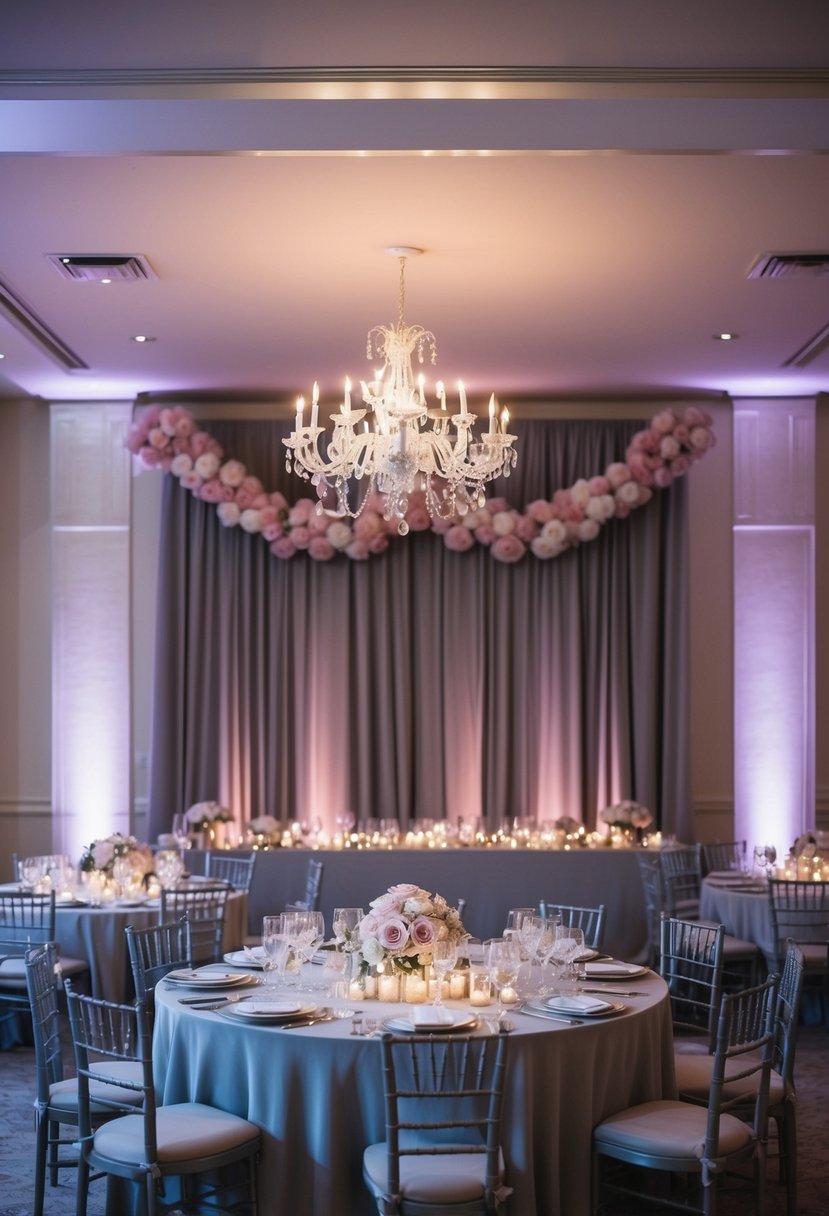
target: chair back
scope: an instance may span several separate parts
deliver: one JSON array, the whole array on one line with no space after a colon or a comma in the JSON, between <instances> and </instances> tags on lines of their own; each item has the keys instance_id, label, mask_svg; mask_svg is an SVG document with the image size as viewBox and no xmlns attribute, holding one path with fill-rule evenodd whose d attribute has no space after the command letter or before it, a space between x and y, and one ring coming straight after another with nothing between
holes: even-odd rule
<instances>
[{"instance_id":1,"label":"chair back","mask_svg":"<svg viewBox=\"0 0 829 1216\"><path fill-rule=\"evenodd\" d=\"M165 924L187 916L190 926L191 957L194 964L221 960L225 907L230 888L227 884L200 882L193 885L162 890L159 923Z\"/></svg>"},{"instance_id":2,"label":"chair back","mask_svg":"<svg viewBox=\"0 0 829 1216\"><path fill-rule=\"evenodd\" d=\"M698 919L699 913L701 882L701 861L700 846L697 844L673 846L660 851L664 910L671 917L687 920Z\"/></svg>"},{"instance_id":3,"label":"chair back","mask_svg":"<svg viewBox=\"0 0 829 1216\"><path fill-rule=\"evenodd\" d=\"M58 1000L57 949L55 942L48 942L27 951L25 955L26 983L32 1020L32 1027L36 1069L37 1103L39 1110L48 1108L51 1085L63 1080L63 1062L60 1032L60 1016Z\"/></svg>"},{"instance_id":4,"label":"chair back","mask_svg":"<svg viewBox=\"0 0 829 1216\"><path fill-rule=\"evenodd\" d=\"M805 963L803 952L797 944L790 939L787 944L785 960L778 984L775 1023L775 1034L772 1055L772 1069L781 1076L786 1094L792 1091L801 999L804 979Z\"/></svg>"},{"instance_id":5,"label":"chair back","mask_svg":"<svg viewBox=\"0 0 829 1216\"><path fill-rule=\"evenodd\" d=\"M829 882L803 880L773 879L769 879L769 904L774 956L768 959L769 969L780 973L783 969L787 946L787 939L791 939L807 949L803 952L808 956L810 946L813 952L817 943L821 946L823 963L825 969L825 944L829 934Z\"/></svg>"},{"instance_id":6,"label":"chair back","mask_svg":"<svg viewBox=\"0 0 829 1216\"><path fill-rule=\"evenodd\" d=\"M55 940L55 892L51 891L44 893L18 892L0 892L0 955L23 958L28 948Z\"/></svg>"},{"instance_id":7,"label":"chair back","mask_svg":"<svg viewBox=\"0 0 829 1216\"><path fill-rule=\"evenodd\" d=\"M170 971L180 967L193 967L191 933L189 917L185 915L179 920L158 924L142 929L127 926L125 930L136 998L146 1003L151 1009L156 984Z\"/></svg>"},{"instance_id":8,"label":"chair back","mask_svg":"<svg viewBox=\"0 0 829 1216\"><path fill-rule=\"evenodd\" d=\"M747 853L747 841L737 841L704 843L701 847L702 862L704 874L719 871L742 871L745 865Z\"/></svg>"},{"instance_id":9,"label":"chair back","mask_svg":"<svg viewBox=\"0 0 829 1216\"><path fill-rule=\"evenodd\" d=\"M706 1036L709 1052L714 1050L722 1000L724 926L711 927L672 918L662 914L659 971L668 986L674 1031L678 1035Z\"/></svg>"},{"instance_id":10,"label":"chair back","mask_svg":"<svg viewBox=\"0 0 829 1216\"><path fill-rule=\"evenodd\" d=\"M285 905L286 911L292 910L301 911L319 911L321 884L324 866L323 862L316 858L311 858L308 863L305 891L302 899Z\"/></svg>"},{"instance_id":11,"label":"chair back","mask_svg":"<svg viewBox=\"0 0 829 1216\"><path fill-rule=\"evenodd\" d=\"M206 875L212 880L229 884L232 889L240 891L249 892L252 884L254 869L259 853L252 850L249 855L241 857L218 851L211 851L207 855Z\"/></svg>"},{"instance_id":12,"label":"chair back","mask_svg":"<svg viewBox=\"0 0 829 1216\"><path fill-rule=\"evenodd\" d=\"M649 962L652 967L658 965L661 931L661 919L665 910L662 886L661 858L659 850L640 850L636 854L645 906L649 945Z\"/></svg>"},{"instance_id":13,"label":"chair back","mask_svg":"<svg viewBox=\"0 0 829 1216\"><path fill-rule=\"evenodd\" d=\"M769 1081L774 1034L775 1006L778 976L770 976L762 985L723 996L718 1023L708 1107L706 1138L703 1164L714 1162L719 1155L720 1118L724 1114L737 1109L743 1120L750 1123L755 1141L759 1146L765 1144L768 1107ZM753 1092L751 1119L746 1118L746 1090Z\"/></svg>"},{"instance_id":14,"label":"chair back","mask_svg":"<svg viewBox=\"0 0 829 1216\"><path fill-rule=\"evenodd\" d=\"M605 922L606 908L604 904L594 907L583 907L559 904L542 900L539 904L539 910L542 917L558 915L562 926L582 929L584 933L584 942L589 949L600 950L602 946Z\"/></svg>"},{"instance_id":15,"label":"chair back","mask_svg":"<svg viewBox=\"0 0 829 1216\"><path fill-rule=\"evenodd\" d=\"M76 993L68 981L65 986L75 1059L78 1088L78 1120L82 1147L86 1150L91 1145L94 1129L100 1121L100 1112L105 1111L113 1118L121 1114L141 1115L144 1122L144 1166L139 1168L145 1170L157 1160L156 1131L156 1108L152 1074L151 1029L146 1007L141 1001L131 1005L122 1005ZM96 1114L93 1118L90 1100L90 1081L94 1085ZM123 1064L131 1064L135 1070L128 1075L123 1070ZM122 1100L129 1096L135 1100Z\"/></svg>"},{"instance_id":16,"label":"chair back","mask_svg":"<svg viewBox=\"0 0 829 1216\"><path fill-rule=\"evenodd\" d=\"M387 1195L400 1197L400 1158L423 1157L425 1172L438 1159L455 1154L479 1154L485 1156L484 1210L495 1211L501 1176L501 1110L508 1037L504 1029L496 1036L436 1035L399 1037L385 1034L382 1043L386 1127Z\"/></svg>"}]
</instances>

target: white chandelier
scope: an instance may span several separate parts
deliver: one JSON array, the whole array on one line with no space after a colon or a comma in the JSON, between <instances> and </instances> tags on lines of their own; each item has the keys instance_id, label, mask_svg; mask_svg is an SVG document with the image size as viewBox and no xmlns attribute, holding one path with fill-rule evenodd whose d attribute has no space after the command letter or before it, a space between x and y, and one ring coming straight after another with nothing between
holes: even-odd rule
<instances>
[{"instance_id":1,"label":"white chandelier","mask_svg":"<svg viewBox=\"0 0 829 1216\"><path fill-rule=\"evenodd\" d=\"M423 252L416 248L395 246L385 251L399 259L399 311L397 324L376 326L368 334L367 359L382 359L382 366L371 383L361 382L362 401L368 409L351 409L351 381L346 377L344 398L339 412L332 415L333 430L322 450L319 443L326 430L318 425L319 384L314 383L309 426L304 423L305 398L298 398L295 428L283 442L288 449L285 466L316 486L320 513L328 490L335 490L338 514L357 518L373 490L385 496L385 519L398 519L398 532L404 536L409 530L405 517L410 495L421 489L431 518L448 518L485 503L484 483L501 475L508 477L517 460L513 435L508 433L509 411L498 411L494 393L489 400L489 430L478 439L473 431L479 416L468 411L465 387L458 381L459 413L449 413L443 381L435 383L436 407L428 408L423 374L414 379L412 354L423 364L425 349L436 363L436 340L431 332L404 322L406 258ZM349 504L348 491L351 481L368 483L355 508Z\"/></svg>"}]
</instances>

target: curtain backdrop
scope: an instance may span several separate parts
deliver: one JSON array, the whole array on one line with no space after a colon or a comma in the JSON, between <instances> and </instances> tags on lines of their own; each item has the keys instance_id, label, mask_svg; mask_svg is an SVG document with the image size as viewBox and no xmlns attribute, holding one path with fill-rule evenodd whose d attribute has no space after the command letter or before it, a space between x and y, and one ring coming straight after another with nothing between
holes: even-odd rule
<instances>
[{"instance_id":1,"label":"curtain backdrop","mask_svg":"<svg viewBox=\"0 0 829 1216\"><path fill-rule=\"evenodd\" d=\"M682 480L624 521L610 522L597 540L549 561L526 557L513 567L497 563L480 545L465 553L449 552L438 535L413 533L363 563L342 557L320 564L302 554L287 562L272 557L263 538L220 526L214 506L201 503L167 476L162 514L149 811L149 836L168 830L172 814L204 798L232 807L239 826L265 812L283 819L319 819L330 830L341 810L363 817L484 817L491 827L520 814L547 820L568 814L593 827L604 804L631 797L651 807L663 831L689 836L687 677L686 512ZM519 468L493 489L519 508L621 458L640 421L534 421L517 424ZM209 422L209 431L271 489L282 489L291 501L308 488L284 468L286 422Z\"/></svg>"}]
</instances>

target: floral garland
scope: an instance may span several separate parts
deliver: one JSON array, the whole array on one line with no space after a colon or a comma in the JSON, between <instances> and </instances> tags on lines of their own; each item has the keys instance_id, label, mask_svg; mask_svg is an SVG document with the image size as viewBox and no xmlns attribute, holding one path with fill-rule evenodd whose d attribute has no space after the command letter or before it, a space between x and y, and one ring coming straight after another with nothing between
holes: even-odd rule
<instances>
[{"instance_id":1,"label":"floral garland","mask_svg":"<svg viewBox=\"0 0 829 1216\"><path fill-rule=\"evenodd\" d=\"M519 511L502 498L489 498L484 507L447 519L431 519L422 492L411 493L405 518L411 532L430 530L441 535L447 548L460 553L478 544L488 547L493 558L504 563L518 562L529 552L544 561L597 538L610 519L622 519L651 500L653 487L665 489L715 445L711 416L693 405L681 410L662 409L633 438L622 461L612 462L603 473L556 491L550 499L537 499ZM289 559L304 550L316 561L328 561L341 552L354 561L384 552L397 532L397 521L384 519L382 495L373 494L356 520L337 518L318 513L315 499L300 496L292 505L280 491L269 493L238 459L225 459L222 447L205 431L199 430L191 413L182 407L151 406L138 414L125 444L146 466L170 473L197 498L216 505L221 524L261 535L276 558Z\"/></svg>"}]
</instances>

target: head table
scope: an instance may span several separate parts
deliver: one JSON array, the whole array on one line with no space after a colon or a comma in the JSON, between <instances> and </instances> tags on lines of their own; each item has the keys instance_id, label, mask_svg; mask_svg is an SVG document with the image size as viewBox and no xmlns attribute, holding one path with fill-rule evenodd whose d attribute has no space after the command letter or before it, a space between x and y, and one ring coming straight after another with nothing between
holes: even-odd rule
<instances>
[{"instance_id":1,"label":"head table","mask_svg":"<svg viewBox=\"0 0 829 1216\"><path fill-rule=\"evenodd\" d=\"M183 992L163 983L157 988L154 1055L159 1100L168 1103L193 1100L212 1104L255 1122L264 1134L259 1170L260 1211L322 1216L348 1211L351 1216L370 1216L374 1209L362 1180L362 1149L385 1136L379 1041L352 1036L349 1019L299 1028L253 1025L226 1011L198 1011L178 1001ZM509 1210L520 1216L588 1216L590 1209L590 1152L592 1127L603 1118L630 1105L675 1094L670 1008L665 983L653 973L635 980L636 997L622 997L628 1007L623 1014L574 1026L513 1012L505 1090L503 1139L508 1184L514 1189ZM361 1008L379 1021L408 1007L370 1001ZM483 1022L477 1033L492 1033ZM450 1008L463 1007L463 1002L447 1002ZM325 994L310 998L325 1003Z\"/></svg>"},{"instance_id":2,"label":"head table","mask_svg":"<svg viewBox=\"0 0 829 1216\"><path fill-rule=\"evenodd\" d=\"M340 849L276 848L258 853L249 901L249 932L260 934L263 915L279 912L286 903L303 899L309 859L315 858L324 863L319 902L328 926L336 906L364 906L394 883L405 880L442 895L454 906L462 897L467 902L463 920L468 931L482 940L502 934L510 908L538 904L539 900L584 906L607 905L604 949L620 958L643 961L648 955L648 929L636 848L583 848L568 850L545 850L471 847L439 849ZM196 873L204 870L204 854L193 850L188 856L188 867Z\"/></svg>"}]
</instances>

